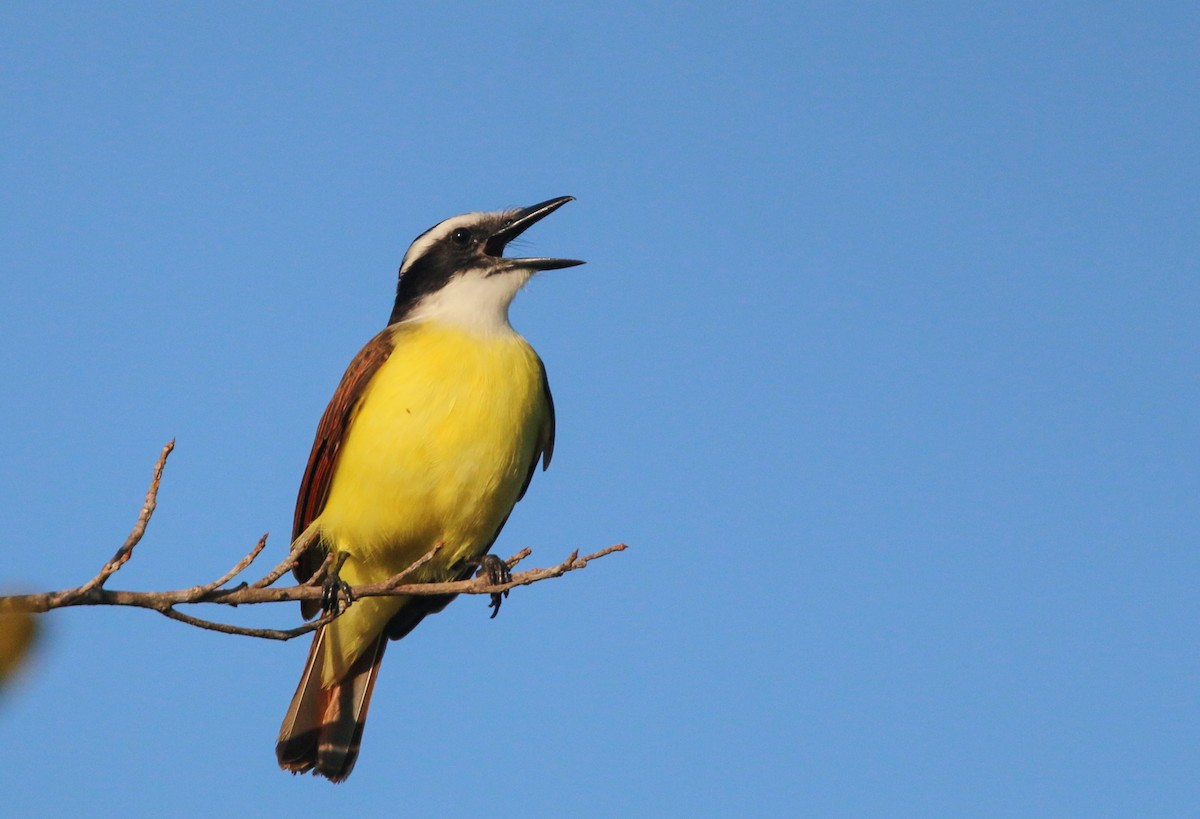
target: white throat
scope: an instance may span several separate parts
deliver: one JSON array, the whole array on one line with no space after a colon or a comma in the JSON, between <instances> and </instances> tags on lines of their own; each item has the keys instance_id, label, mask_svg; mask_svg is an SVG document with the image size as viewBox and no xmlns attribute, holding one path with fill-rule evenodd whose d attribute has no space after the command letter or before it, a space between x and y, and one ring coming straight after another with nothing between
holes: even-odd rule
<instances>
[{"instance_id":1,"label":"white throat","mask_svg":"<svg viewBox=\"0 0 1200 819\"><path fill-rule=\"evenodd\" d=\"M408 315L405 321L418 321L425 320L452 325L477 334L488 336L516 334L509 321L509 308L516 294L532 277L533 271L512 271L489 276L480 270L468 270L452 279L439 290L422 298Z\"/></svg>"}]
</instances>

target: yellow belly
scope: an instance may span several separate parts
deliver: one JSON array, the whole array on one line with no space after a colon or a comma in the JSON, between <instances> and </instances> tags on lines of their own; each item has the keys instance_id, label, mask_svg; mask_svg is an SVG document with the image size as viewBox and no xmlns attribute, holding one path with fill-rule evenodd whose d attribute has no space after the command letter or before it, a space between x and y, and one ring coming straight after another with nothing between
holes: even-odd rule
<instances>
[{"instance_id":1,"label":"yellow belly","mask_svg":"<svg viewBox=\"0 0 1200 819\"><path fill-rule=\"evenodd\" d=\"M415 579L448 580L453 567L484 552L516 502L538 448L548 413L537 355L519 334L485 338L454 328L426 323L396 326L394 351L370 381L342 444L326 505L316 522L325 541L348 555L340 576L352 585L383 580L407 567L439 542L444 548ZM324 680L333 681L369 646L403 604L405 598L369 598L357 602L328 628Z\"/></svg>"}]
</instances>

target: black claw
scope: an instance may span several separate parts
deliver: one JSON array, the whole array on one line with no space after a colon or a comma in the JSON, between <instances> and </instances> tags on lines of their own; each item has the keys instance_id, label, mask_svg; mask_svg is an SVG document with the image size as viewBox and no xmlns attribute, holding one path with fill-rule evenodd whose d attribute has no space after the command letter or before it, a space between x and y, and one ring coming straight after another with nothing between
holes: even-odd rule
<instances>
[{"instance_id":1,"label":"black claw","mask_svg":"<svg viewBox=\"0 0 1200 819\"><path fill-rule=\"evenodd\" d=\"M349 555L343 551L338 557L322 584L321 606L323 613L335 615L339 613L352 602L354 598L351 586L340 578L340 569Z\"/></svg>"},{"instance_id":2,"label":"black claw","mask_svg":"<svg viewBox=\"0 0 1200 819\"><path fill-rule=\"evenodd\" d=\"M489 585L501 585L512 581L511 572L506 562L495 555L485 554L479 562L480 567L475 577L487 576ZM491 593L489 607L493 610L489 619L494 619L499 612L503 598L508 596L509 591L507 589L501 592Z\"/></svg>"}]
</instances>

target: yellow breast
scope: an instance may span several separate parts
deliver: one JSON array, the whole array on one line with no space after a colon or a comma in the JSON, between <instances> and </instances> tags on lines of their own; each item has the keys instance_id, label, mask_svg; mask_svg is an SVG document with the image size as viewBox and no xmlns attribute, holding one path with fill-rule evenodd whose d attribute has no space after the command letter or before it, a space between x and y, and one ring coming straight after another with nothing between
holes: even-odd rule
<instances>
[{"instance_id":1,"label":"yellow breast","mask_svg":"<svg viewBox=\"0 0 1200 819\"><path fill-rule=\"evenodd\" d=\"M516 333L486 337L428 322L396 325L393 352L370 380L342 443L327 502L317 521L325 541L350 554L340 576L352 585L385 579L406 567L438 543L444 544L440 555L421 572L420 579L446 579L453 565L485 552L517 500L549 419L539 360L527 342ZM373 598L359 601L336 623L338 654L349 661L373 639L402 604L402 599ZM325 672L335 675L342 663L335 660Z\"/></svg>"}]
</instances>

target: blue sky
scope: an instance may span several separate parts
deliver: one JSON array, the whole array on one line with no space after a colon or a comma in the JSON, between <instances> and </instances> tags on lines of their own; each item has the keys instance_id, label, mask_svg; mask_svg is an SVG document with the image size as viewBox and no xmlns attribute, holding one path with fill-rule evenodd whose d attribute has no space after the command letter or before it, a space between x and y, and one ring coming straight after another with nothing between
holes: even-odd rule
<instances>
[{"instance_id":1,"label":"blue sky","mask_svg":"<svg viewBox=\"0 0 1200 819\"><path fill-rule=\"evenodd\" d=\"M113 587L178 588L215 578L270 530L267 562L280 557L316 421L351 355L387 320L398 262L412 237L447 216L573 194L577 200L526 235L531 252L588 259L588 266L541 275L514 304L513 320L545 359L558 407L558 448L501 536L500 553L533 547L532 566L625 540L633 548L569 577L516 592L493 622L482 599L462 599L388 652L356 773L343 787L278 772L272 744L308 649L201 632L144 612L97 609L55 612L32 667L0 703L4 805L16 815L210 815L215 812L575 816L1184 816L1200 802L1200 552L1200 381L1200 57L1194 4L752 4L738 8L632 4L64 4L6 2L0 14L0 266L4 280L0 478L7 533L3 585L45 590L90 578L131 526L159 446L178 437L150 533ZM280 607L223 612L241 624L292 625L299 612Z\"/></svg>"}]
</instances>

